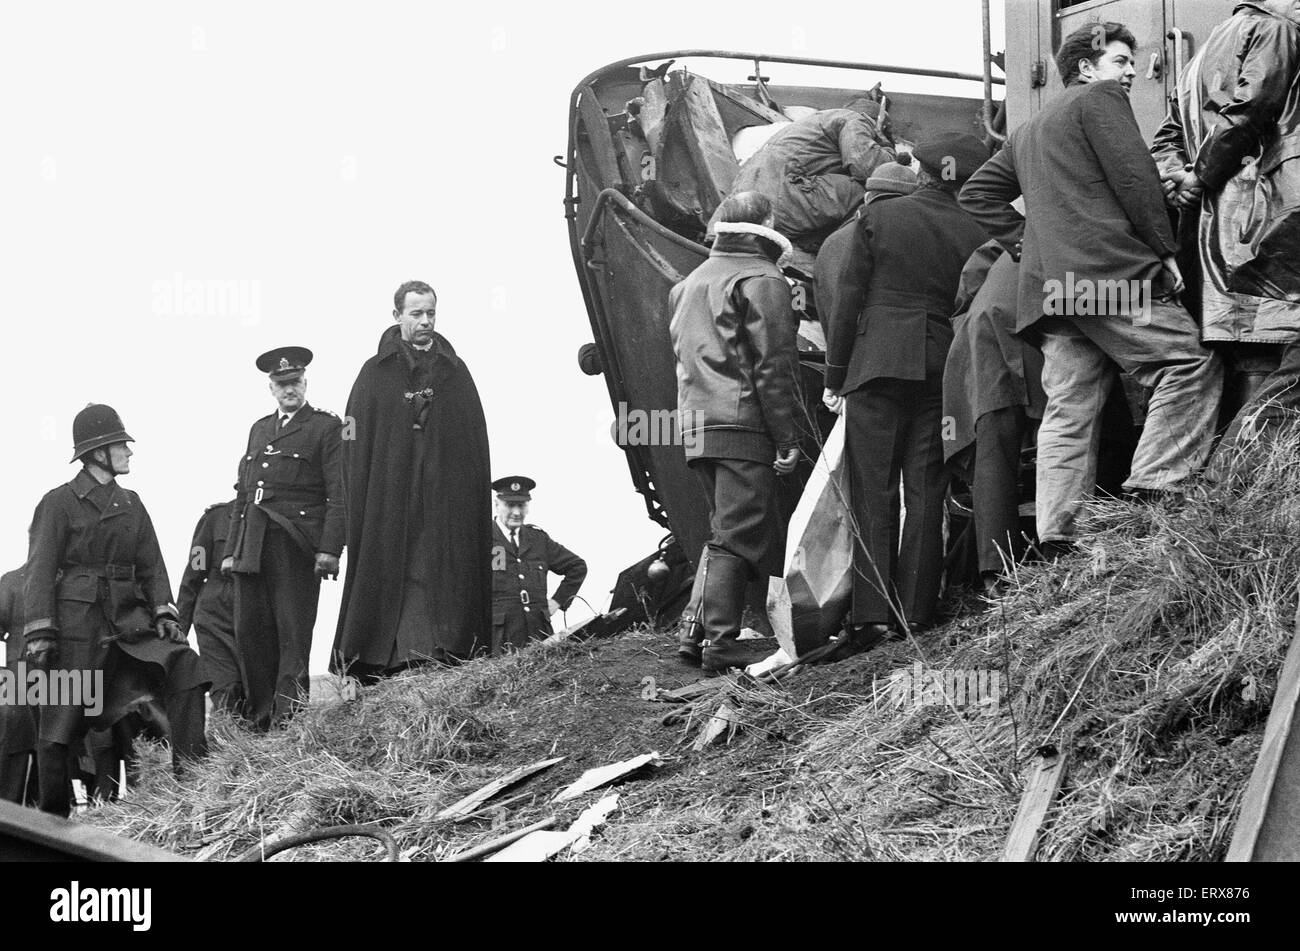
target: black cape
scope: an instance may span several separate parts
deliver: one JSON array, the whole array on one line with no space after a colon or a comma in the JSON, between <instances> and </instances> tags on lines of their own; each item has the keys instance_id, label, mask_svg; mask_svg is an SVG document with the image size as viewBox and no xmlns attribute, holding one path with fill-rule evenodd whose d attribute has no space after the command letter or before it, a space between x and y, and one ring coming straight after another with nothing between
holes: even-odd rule
<instances>
[{"instance_id":1,"label":"black cape","mask_svg":"<svg viewBox=\"0 0 1300 951\"><path fill-rule=\"evenodd\" d=\"M402 346L399 327L390 327L381 337L377 354L363 365L349 397L344 424L344 473L347 503L347 569L331 663L333 671L352 664L379 671L431 659L465 658L491 648L491 528L489 447L482 405L468 369L442 335L436 335L426 412L417 413L422 396L412 394L415 371L409 349Z\"/></svg>"}]
</instances>

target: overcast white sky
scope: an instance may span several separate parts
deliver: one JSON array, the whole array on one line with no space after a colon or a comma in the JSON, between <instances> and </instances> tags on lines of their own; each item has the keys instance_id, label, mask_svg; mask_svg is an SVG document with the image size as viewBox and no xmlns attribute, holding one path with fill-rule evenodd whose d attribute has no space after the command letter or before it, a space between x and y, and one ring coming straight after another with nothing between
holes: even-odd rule
<instances>
[{"instance_id":1,"label":"overcast white sky","mask_svg":"<svg viewBox=\"0 0 1300 951\"><path fill-rule=\"evenodd\" d=\"M522 472L539 481L530 519L587 559L592 571L581 594L602 609L618 571L653 550L663 531L648 520L608 430L613 417L603 382L579 373L574 353L591 335L569 254L562 204L563 172L551 159L564 151L569 93L579 78L610 61L648 52L699 47L980 71L980 3L976 1L704 4L697 2L524 4L166 2L7 4L0 16L0 237L0 303L5 341L0 401L7 413L4 505L0 511L0 567L22 564L32 509L45 491L70 478L71 418L89 401L114 404L137 441L133 472L122 483L140 493L157 526L174 584L179 580L194 523L207 504L228 498L250 423L274 407L253 358L270 347L297 343L314 350L308 399L341 415L355 374L389 324L393 289L404 279L425 279L439 290L438 327L468 363L486 406L494 475ZM214 310L170 293L172 285L191 281L235 282L243 297ZM325 670L342 584L326 584L313 648L313 671ZM886 88L978 95L977 85L883 77ZM800 81L798 69L773 65L765 71L777 83ZM994 48L1002 49L1001 1L995 0Z\"/></svg>"}]
</instances>

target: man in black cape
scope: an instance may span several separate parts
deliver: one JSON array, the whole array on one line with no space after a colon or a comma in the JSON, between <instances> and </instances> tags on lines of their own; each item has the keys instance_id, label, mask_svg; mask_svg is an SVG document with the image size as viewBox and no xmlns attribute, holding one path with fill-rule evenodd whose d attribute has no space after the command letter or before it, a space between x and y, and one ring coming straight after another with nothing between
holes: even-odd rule
<instances>
[{"instance_id":1,"label":"man in black cape","mask_svg":"<svg viewBox=\"0 0 1300 951\"><path fill-rule=\"evenodd\" d=\"M394 298L396 324L381 336L378 352L363 365L348 400L344 433L344 472L347 497L347 570L331 666L369 680L422 662L455 662L491 648L491 526L489 454L484 414L471 373L446 339L435 332L436 294L427 283L411 281L399 286Z\"/></svg>"}]
</instances>

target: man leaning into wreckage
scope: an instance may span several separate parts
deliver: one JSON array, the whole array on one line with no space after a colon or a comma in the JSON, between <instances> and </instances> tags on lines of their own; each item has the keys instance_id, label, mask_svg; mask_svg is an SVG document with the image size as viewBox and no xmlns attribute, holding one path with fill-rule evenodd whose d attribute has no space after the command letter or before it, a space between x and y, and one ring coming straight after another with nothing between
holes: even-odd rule
<instances>
[{"instance_id":1,"label":"man leaning into wreckage","mask_svg":"<svg viewBox=\"0 0 1300 951\"><path fill-rule=\"evenodd\" d=\"M680 639L679 655L713 673L750 661L738 640L748 581L780 574L783 543L777 506L777 477L793 472L799 453L795 422L796 326L790 288L777 263L789 253L790 243L773 229L772 203L764 196L751 191L734 193L721 204L715 228L717 236L708 260L672 289L670 331L677 362L679 424L688 463L705 491L710 512L711 537L700 556L695 585Z\"/></svg>"}]
</instances>

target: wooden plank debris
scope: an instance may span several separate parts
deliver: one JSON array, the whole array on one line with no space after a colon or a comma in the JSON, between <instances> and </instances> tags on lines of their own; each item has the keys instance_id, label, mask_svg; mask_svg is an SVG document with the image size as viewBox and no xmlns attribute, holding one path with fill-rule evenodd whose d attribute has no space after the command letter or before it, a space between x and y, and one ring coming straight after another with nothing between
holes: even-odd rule
<instances>
[{"instance_id":1,"label":"wooden plank debris","mask_svg":"<svg viewBox=\"0 0 1300 951\"><path fill-rule=\"evenodd\" d=\"M607 817L617 807L620 797L616 794L610 794L586 809L568 829L563 831L536 831L485 860L489 862L543 862L570 847L576 854L589 847L591 833L606 821Z\"/></svg>"},{"instance_id":2,"label":"wooden plank debris","mask_svg":"<svg viewBox=\"0 0 1300 951\"><path fill-rule=\"evenodd\" d=\"M1002 862L1032 862L1039 843L1044 819L1061 786L1067 757L1054 746L1045 746L1038 751L1014 821L1006 843Z\"/></svg>"},{"instance_id":3,"label":"wooden plank debris","mask_svg":"<svg viewBox=\"0 0 1300 951\"><path fill-rule=\"evenodd\" d=\"M1282 667L1259 754L1244 793L1226 860L1232 862L1300 861L1300 617L1298 613L1296 629Z\"/></svg>"},{"instance_id":4,"label":"wooden plank debris","mask_svg":"<svg viewBox=\"0 0 1300 951\"><path fill-rule=\"evenodd\" d=\"M621 762L588 770L568 787L556 795L553 802L562 802L571 800L586 793L631 775L650 765L659 765L662 761L660 754L656 750Z\"/></svg>"},{"instance_id":5,"label":"wooden plank debris","mask_svg":"<svg viewBox=\"0 0 1300 951\"><path fill-rule=\"evenodd\" d=\"M442 860L449 863L462 863L491 854L535 832L550 828L558 821L558 816L552 816L541 821L501 836L475 847Z\"/></svg>"},{"instance_id":6,"label":"wooden plank debris","mask_svg":"<svg viewBox=\"0 0 1300 951\"><path fill-rule=\"evenodd\" d=\"M520 767L484 786L438 813L436 819L454 819L467 816L477 811L484 803L513 786L563 761L566 757L561 756Z\"/></svg>"},{"instance_id":7,"label":"wooden plank debris","mask_svg":"<svg viewBox=\"0 0 1300 951\"><path fill-rule=\"evenodd\" d=\"M694 751L698 752L703 750L739 725L739 714L729 701L724 701L715 713L710 717L701 731L693 746Z\"/></svg>"}]
</instances>

